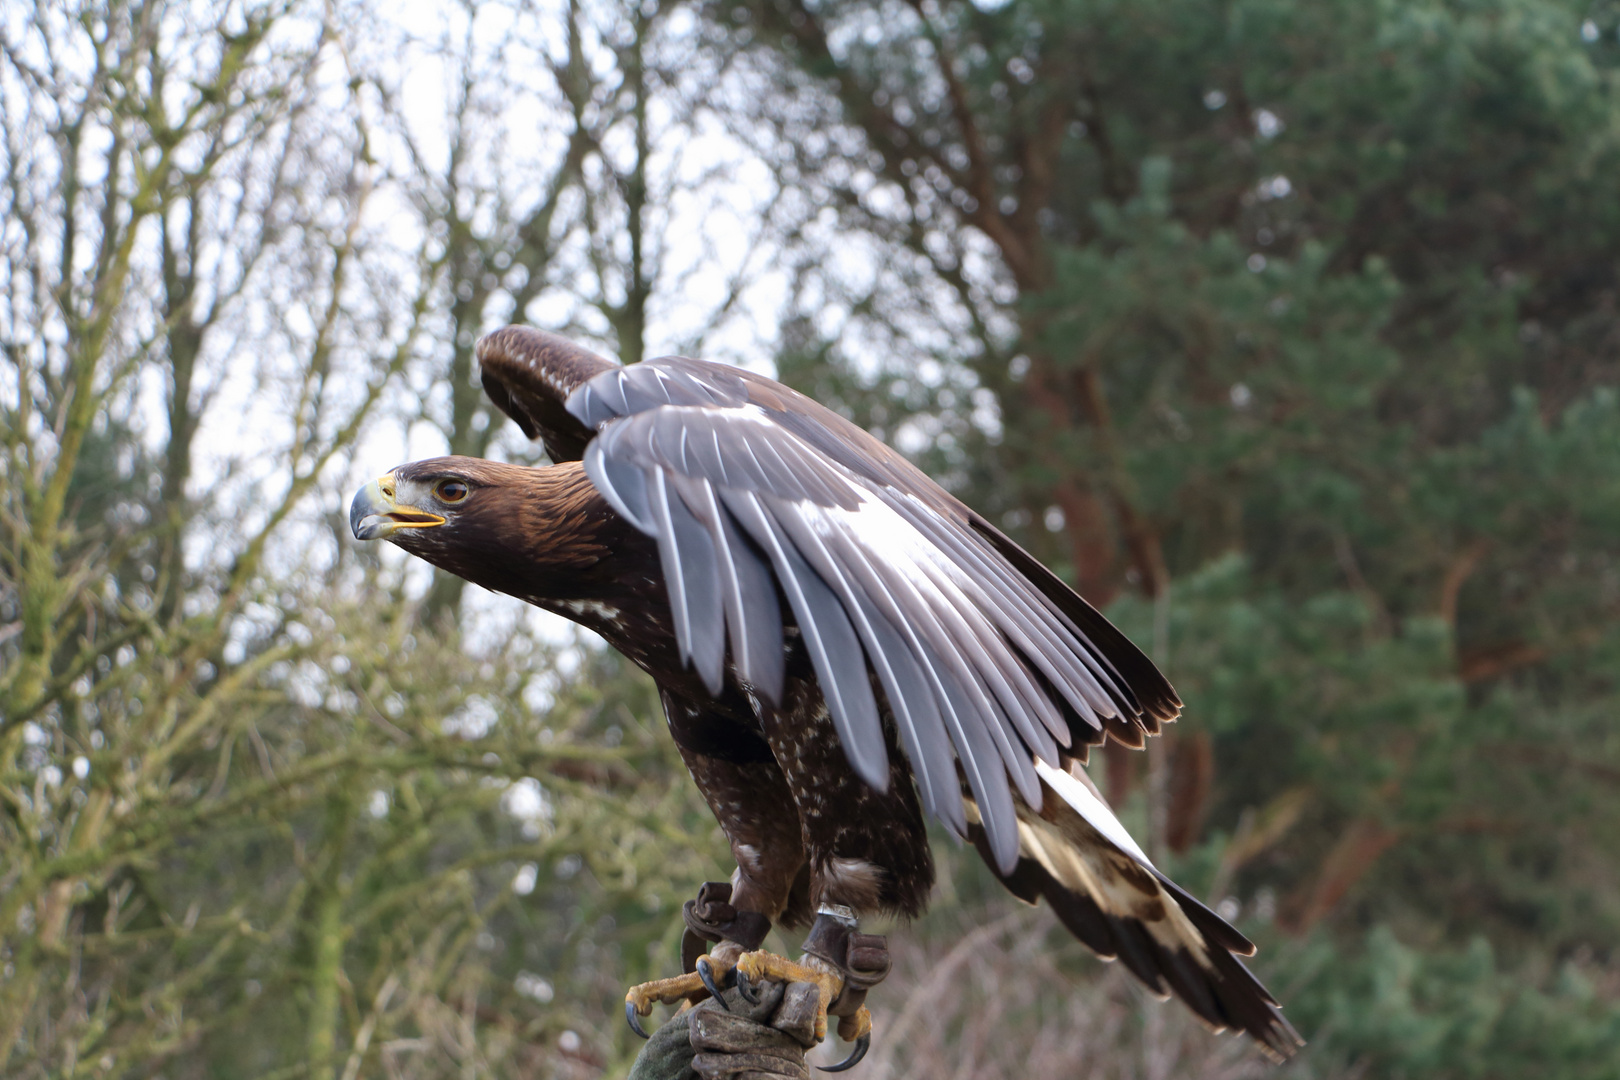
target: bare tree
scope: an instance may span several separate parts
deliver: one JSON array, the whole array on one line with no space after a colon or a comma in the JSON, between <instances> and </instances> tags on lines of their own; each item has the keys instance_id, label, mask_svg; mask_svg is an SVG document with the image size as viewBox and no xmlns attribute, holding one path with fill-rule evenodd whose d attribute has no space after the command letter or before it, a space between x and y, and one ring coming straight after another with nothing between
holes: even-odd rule
<instances>
[{"instance_id":1,"label":"bare tree","mask_svg":"<svg viewBox=\"0 0 1620 1080\"><path fill-rule=\"evenodd\" d=\"M0 1070L9 1075L146 1075L158 1062L200 1076L216 1064L353 1076L384 1061L399 1075L428 1075L513 1055L606 1060L621 1035L557 1041L583 1005L534 1016L538 983L512 980L537 954L561 965L587 945L556 931L528 935L510 956L498 944L527 920L514 901L626 903L670 874L701 878L666 849L702 851L688 791L674 785L645 686L588 656L577 686L522 627L474 657L453 638L421 637L408 567L354 558L340 532L357 439L396 411L405 375L438 362L433 338L448 324L467 390L470 335L490 291L472 209L422 198L423 228L395 229L386 210L407 194L376 153L388 121L356 44L370 11L294 1L253 4L154 3L32 6L0 22L4 227L0 234L0 440L0 1017ZM506 215L500 246L541 267L567 168L539 204ZM567 993L585 1004L612 993L624 961L583 965ZM452 428L481 449L463 396Z\"/></svg>"},{"instance_id":2,"label":"bare tree","mask_svg":"<svg viewBox=\"0 0 1620 1080\"><path fill-rule=\"evenodd\" d=\"M189 793L169 783L177 760L218 739L219 710L279 653L272 649L230 664L231 633L262 594L266 548L349 444L389 379L409 354L413 311L368 311L345 304L363 264L358 232L370 185L361 129L313 130L308 120L328 35L320 22L278 4L206 11L159 3L77 11L41 4L10 24L2 44L8 234L4 255L7 378L3 592L18 629L1 688L0 787L7 810L8 884L0 910L13 977L5 980L1 1053L11 1052L41 988L40 966L63 954L73 907L163 840L163 823ZM189 492L205 407L235 365L295 402L285 436L266 449L275 466L240 484L243 516L199 515ZM259 341L281 356L234 357L220 326L270 298L248 293L269 264L306 304L303 332ZM344 371L334 357L351 341L396 341Z\"/></svg>"},{"instance_id":3,"label":"bare tree","mask_svg":"<svg viewBox=\"0 0 1620 1080\"><path fill-rule=\"evenodd\" d=\"M628 364L641 360L652 346L696 347L707 331L735 314L738 297L757 274L759 260L748 257L764 230L722 254L708 246L701 221L681 215L679 204L713 183L718 170L692 166L689 158L707 103L700 87L717 54L698 50L694 25L671 25L676 5L565 2L555 6L457 3L433 10L431 25L400 27L362 60L383 107L378 159L408 201L434 264L441 268L423 363L411 367L423 419L439 430L447 453L484 456L497 446L501 424L479 386L472 346L481 334L509 321L532 321L600 343ZM438 573L422 613L439 626L458 610L464 582ZM682 289L693 274L721 281L698 299ZM498 452L521 459L533 451L510 440ZM426 78L440 91L430 103L419 91ZM675 308L681 324L668 325Z\"/></svg>"}]
</instances>

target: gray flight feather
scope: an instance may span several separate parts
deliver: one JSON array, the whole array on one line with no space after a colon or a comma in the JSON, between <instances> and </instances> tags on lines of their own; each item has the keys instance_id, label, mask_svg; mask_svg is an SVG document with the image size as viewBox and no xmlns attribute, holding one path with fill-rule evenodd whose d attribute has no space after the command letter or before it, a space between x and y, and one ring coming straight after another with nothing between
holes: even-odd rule
<instances>
[{"instance_id":1,"label":"gray flight feather","mask_svg":"<svg viewBox=\"0 0 1620 1080\"><path fill-rule=\"evenodd\" d=\"M954 743L969 787L978 808L997 870L1005 875L1011 873L1018 860L1019 842L1017 818L1005 769L998 767L996 750L976 713L968 707L958 684L953 680L940 680L942 715ZM937 672L941 666L937 658L925 646L922 656L929 669Z\"/></svg>"},{"instance_id":2,"label":"gray flight feather","mask_svg":"<svg viewBox=\"0 0 1620 1080\"><path fill-rule=\"evenodd\" d=\"M1030 585L966 530L952 529L945 521L910 502L892 495L886 501L963 566L977 573L980 580L1002 601L991 608L1002 628L1037 665L1076 711L1094 728L1101 728L1100 716L1118 715L1118 707L1086 666L1090 648L1061 620L1061 614L1049 609Z\"/></svg>"},{"instance_id":3,"label":"gray flight feather","mask_svg":"<svg viewBox=\"0 0 1620 1080\"><path fill-rule=\"evenodd\" d=\"M864 654L845 610L827 584L809 567L755 494L727 492L725 501L747 533L767 552L797 620L839 737L852 767L861 778L880 791L888 789L889 770L876 703L871 691Z\"/></svg>"},{"instance_id":4,"label":"gray flight feather","mask_svg":"<svg viewBox=\"0 0 1620 1080\"><path fill-rule=\"evenodd\" d=\"M778 586L793 612L850 765L862 779L882 789L889 781L887 752L869 670L884 693L926 809L960 834L968 832L960 785L965 777L997 868L1009 873L1018 856L1018 827L1011 794L1038 809L1043 795L1033 761L1059 762L1082 725L1096 731L1105 717L1141 714L1113 666L1051 597L1011 563L971 519L951 515L903 462L869 456L828 417L782 410L780 395L754 403L745 374L718 365L668 357L597 375L570 394L567 410L600 432L584 456L590 478L634 525L657 537L682 656L718 694L727 650L737 676L774 702L781 694L783 643ZM897 526L916 532L896 548L888 537Z\"/></svg>"},{"instance_id":5,"label":"gray flight feather","mask_svg":"<svg viewBox=\"0 0 1620 1080\"><path fill-rule=\"evenodd\" d=\"M631 464L605 457L605 441L599 437L587 446L583 461L587 475L613 506L616 512L628 520L641 531L652 536L657 536L657 525L653 522L647 493L646 476L641 469Z\"/></svg>"},{"instance_id":6,"label":"gray flight feather","mask_svg":"<svg viewBox=\"0 0 1620 1080\"><path fill-rule=\"evenodd\" d=\"M723 691L725 651L723 588L720 573L720 555L717 550L717 538L696 517L683 497L669 498L669 516L679 548L679 572L682 578L688 616L688 645L692 662L710 693L717 696Z\"/></svg>"},{"instance_id":7,"label":"gray flight feather","mask_svg":"<svg viewBox=\"0 0 1620 1080\"><path fill-rule=\"evenodd\" d=\"M868 650L894 714L901 745L911 763L925 810L941 821L959 837L967 837L967 823L951 743L927 677L901 634L862 594L864 623L873 635Z\"/></svg>"},{"instance_id":8,"label":"gray flight feather","mask_svg":"<svg viewBox=\"0 0 1620 1080\"><path fill-rule=\"evenodd\" d=\"M781 704L785 666L781 613L775 582L763 553L740 534L730 513L721 513L726 548L731 554L738 584L738 596L734 614L728 611L733 656L742 677L773 705Z\"/></svg>"},{"instance_id":9,"label":"gray flight feather","mask_svg":"<svg viewBox=\"0 0 1620 1080\"><path fill-rule=\"evenodd\" d=\"M669 487L663 471L653 471L648 485L653 519L658 527L659 548L682 662L696 662L697 669L712 693L718 694L723 687L721 665L724 659L713 655L722 642L720 627L722 612L716 581L716 558L710 537Z\"/></svg>"}]
</instances>

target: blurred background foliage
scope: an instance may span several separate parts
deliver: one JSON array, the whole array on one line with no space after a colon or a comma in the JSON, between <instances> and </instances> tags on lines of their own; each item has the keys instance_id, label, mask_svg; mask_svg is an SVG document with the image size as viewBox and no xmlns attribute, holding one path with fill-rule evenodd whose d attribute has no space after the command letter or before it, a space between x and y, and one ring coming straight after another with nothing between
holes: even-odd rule
<instances>
[{"instance_id":1,"label":"blurred background foliage","mask_svg":"<svg viewBox=\"0 0 1620 1080\"><path fill-rule=\"evenodd\" d=\"M1620 398L1620 5L1606 0L1006 0L784 0L422 4L402 14L366 3L96 2L9 4L0 19L4 223L0 232L0 1073L24 1077L593 1076L621 1073L636 1048L617 1017L625 983L673 971L681 901L728 869L723 841L677 762L647 680L593 643L346 537L346 494L397 459L447 451L538 460L480 398L470 352L477 334L517 318L578 335L626 359L677 350L762 365L896 443L1104 607L1167 668L1189 708L1149 753L1101 753L1091 771L1166 868L1261 941L1256 966L1311 1044L1284 1072L1303 1076L1620 1077ZM930 916L893 932L898 971L873 997L880 1034L866 1076L1248 1077L1269 1071L1242 1042L1210 1036L1003 895L969 853L941 843L946 876Z\"/></svg>"}]
</instances>

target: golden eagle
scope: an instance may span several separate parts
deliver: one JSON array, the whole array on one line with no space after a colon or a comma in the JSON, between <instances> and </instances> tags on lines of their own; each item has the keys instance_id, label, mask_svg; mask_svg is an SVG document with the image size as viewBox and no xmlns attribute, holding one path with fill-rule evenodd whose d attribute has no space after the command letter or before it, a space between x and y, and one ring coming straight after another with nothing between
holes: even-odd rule
<instances>
[{"instance_id":1,"label":"golden eagle","mask_svg":"<svg viewBox=\"0 0 1620 1080\"><path fill-rule=\"evenodd\" d=\"M1137 749L1181 710L1177 694L1142 651L1032 556L883 443L836 413L770 379L725 365L672 356L623 367L549 333L509 326L477 344L485 391L556 463L538 469L454 456L405 464L362 488L350 509L357 539L386 539L452 574L562 615L593 630L655 678L674 743L729 840L737 866L730 882L708 883L687 907L686 975L631 989L625 1009L633 1027L654 1001L694 998L762 978L815 981L820 991L819 1037L829 1009L861 1055L870 1039L864 992L888 970L883 939L856 931L861 914L919 914L935 880L924 812L973 843L1010 892L1032 904L1044 898L1074 935L1104 958L1118 958L1156 994L1174 993L1211 1027L1244 1030L1277 1059L1301 1043L1274 1000L1236 957L1254 952L1249 940L1154 868L1075 764L1107 737ZM798 965L756 950L771 926L812 924Z\"/></svg>"}]
</instances>

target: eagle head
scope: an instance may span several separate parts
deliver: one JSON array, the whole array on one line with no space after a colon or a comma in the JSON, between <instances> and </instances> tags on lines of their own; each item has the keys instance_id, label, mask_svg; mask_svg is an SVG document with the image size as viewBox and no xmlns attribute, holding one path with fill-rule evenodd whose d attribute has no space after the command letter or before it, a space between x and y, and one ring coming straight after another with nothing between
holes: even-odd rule
<instances>
[{"instance_id":1,"label":"eagle head","mask_svg":"<svg viewBox=\"0 0 1620 1080\"><path fill-rule=\"evenodd\" d=\"M350 508L350 525L358 540L390 539L404 547L414 547L411 534L424 530L436 530L450 525L474 499L481 485L454 458L443 458L401 466L371 481L356 493Z\"/></svg>"},{"instance_id":2,"label":"eagle head","mask_svg":"<svg viewBox=\"0 0 1620 1080\"><path fill-rule=\"evenodd\" d=\"M386 540L442 568L485 587L530 599L554 592L560 583L542 579L586 569L599 561L612 537L624 529L576 462L557 466L531 467L466 457L441 457L400 466L363 486L351 502L350 525L357 540Z\"/></svg>"}]
</instances>

